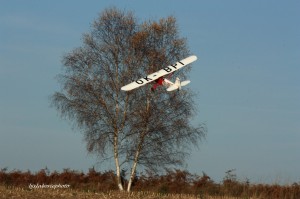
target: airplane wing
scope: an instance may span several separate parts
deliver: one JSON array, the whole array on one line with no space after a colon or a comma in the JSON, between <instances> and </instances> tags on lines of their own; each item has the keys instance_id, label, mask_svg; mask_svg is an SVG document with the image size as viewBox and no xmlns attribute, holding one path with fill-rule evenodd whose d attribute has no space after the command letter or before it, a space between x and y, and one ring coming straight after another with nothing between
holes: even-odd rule
<instances>
[{"instance_id":1,"label":"airplane wing","mask_svg":"<svg viewBox=\"0 0 300 199\"><path fill-rule=\"evenodd\" d=\"M129 91L144 85L157 79L159 79L158 78L173 72L179 69L180 69L186 65L191 63L197 60L197 57L194 55L192 55L172 65L166 67L160 70L145 77L139 79L133 82L122 87L121 90L125 91Z\"/></svg>"}]
</instances>

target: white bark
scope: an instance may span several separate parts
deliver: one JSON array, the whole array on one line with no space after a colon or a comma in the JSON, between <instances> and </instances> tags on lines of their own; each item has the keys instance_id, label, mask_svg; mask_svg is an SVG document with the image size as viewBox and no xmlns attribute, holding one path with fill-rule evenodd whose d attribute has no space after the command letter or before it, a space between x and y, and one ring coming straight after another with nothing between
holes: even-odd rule
<instances>
[{"instance_id":1,"label":"white bark","mask_svg":"<svg viewBox=\"0 0 300 199\"><path fill-rule=\"evenodd\" d=\"M116 171L117 178L117 182L119 189L120 190L124 190L121 179L121 173L119 164L118 155L117 158L115 156Z\"/></svg>"},{"instance_id":2,"label":"white bark","mask_svg":"<svg viewBox=\"0 0 300 199\"><path fill-rule=\"evenodd\" d=\"M118 132L115 132L114 139L114 156L116 168L117 182L119 189L120 190L124 190L121 179L121 171L119 162L118 151Z\"/></svg>"},{"instance_id":3,"label":"white bark","mask_svg":"<svg viewBox=\"0 0 300 199\"><path fill-rule=\"evenodd\" d=\"M140 146L136 152L133 165L131 172L130 177L127 188L127 191L130 192L133 180L134 180L136 170L138 159L138 158L140 151L141 147Z\"/></svg>"},{"instance_id":4,"label":"white bark","mask_svg":"<svg viewBox=\"0 0 300 199\"><path fill-rule=\"evenodd\" d=\"M137 148L135 155L133 164L129 180L127 188L127 191L130 192L133 181L135 177L136 172L136 168L138 163L139 156L142 149L145 136L147 134L148 130L148 126L146 126L145 131L141 133L140 139ZM148 97L147 100L146 111L148 112L150 108L150 102Z\"/></svg>"}]
</instances>

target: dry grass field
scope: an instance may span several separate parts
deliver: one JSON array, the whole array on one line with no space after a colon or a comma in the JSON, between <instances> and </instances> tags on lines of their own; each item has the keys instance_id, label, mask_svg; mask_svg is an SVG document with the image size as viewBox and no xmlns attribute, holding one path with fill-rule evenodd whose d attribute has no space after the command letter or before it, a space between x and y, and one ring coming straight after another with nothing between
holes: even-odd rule
<instances>
[{"instance_id":1,"label":"dry grass field","mask_svg":"<svg viewBox=\"0 0 300 199\"><path fill-rule=\"evenodd\" d=\"M175 170L171 170L162 175L139 175L135 182L131 193L123 192L118 191L115 181L115 175L112 171L102 172L97 172L91 168L88 173L79 172L66 169L62 172L49 172L45 169L35 173L28 171L24 172L16 170L10 171L3 169L0 172L0 198L30 199L37 198L45 199L52 198L58 199L60 198L73 199L113 198L143 198L147 199L158 198L162 198L166 199L173 198L191 199L189 198L210 199L267 199L300 199L300 184L296 183L284 185L272 184L253 184L248 181L240 181L236 179L235 175L226 175L223 181L219 183L214 182L210 177L204 174L201 177L195 174L191 174L187 171ZM123 185L126 187L126 180Z\"/></svg>"},{"instance_id":2,"label":"dry grass field","mask_svg":"<svg viewBox=\"0 0 300 199\"><path fill-rule=\"evenodd\" d=\"M0 199L38 199L36 198L43 199L127 199L125 198L132 199L192 199L196 198L203 199L238 199L238 197L229 197L203 196L197 195L199 196L184 194L161 194L149 192L134 192L128 193L126 192L112 191L104 193L100 192L86 192L70 189L29 189L14 187L7 188L3 186L0 186ZM256 199L255 197L250 199ZM246 198L249 199L251 198Z\"/></svg>"}]
</instances>

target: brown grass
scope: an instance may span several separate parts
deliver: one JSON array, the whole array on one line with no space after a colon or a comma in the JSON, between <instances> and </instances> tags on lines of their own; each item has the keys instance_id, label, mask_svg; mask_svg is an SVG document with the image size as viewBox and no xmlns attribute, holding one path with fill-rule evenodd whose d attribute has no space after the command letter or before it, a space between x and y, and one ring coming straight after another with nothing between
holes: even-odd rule
<instances>
[{"instance_id":1,"label":"brown grass","mask_svg":"<svg viewBox=\"0 0 300 199\"><path fill-rule=\"evenodd\" d=\"M86 192L77 190L69 189L34 189L14 187L8 187L0 186L0 199L5 199L9 198L18 199L37 199L35 198L44 199L75 199L73 198L80 199L127 199L125 198L132 199L192 199L196 198L203 199L238 199L239 197L203 196L197 195L199 196L188 194L162 194L150 192L132 192L130 193L117 191L101 192ZM255 198L246 198L249 199L257 199Z\"/></svg>"},{"instance_id":2,"label":"brown grass","mask_svg":"<svg viewBox=\"0 0 300 199\"><path fill-rule=\"evenodd\" d=\"M239 181L234 174L228 172L223 181L219 183L214 182L209 176L204 173L201 177L195 174L191 174L187 171L175 170L167 170L165 174L159 175L149 173L138 175L134 181L131 194L124 192L119 192L115 182L115 175L113 171L99 172L91 169L86 173L65 169L61 172L51 172L47 169L43 169L35 173L28 171L24 172L16 170L10 171L6 169L0 169L0 198L195 198L197 197L203 199L207 198L214 199L224 198L222 199L239 198L248 199L252 198L263 199L300 199L300 183L295 183L287 185L269 184L253 184L248 181ZM66 185L70 188L55 188L51 187L37 188L31 186L44 185L48 186L61 185ZM125 179L124 188L127 182Z\"/></svg>"}]
</instances>

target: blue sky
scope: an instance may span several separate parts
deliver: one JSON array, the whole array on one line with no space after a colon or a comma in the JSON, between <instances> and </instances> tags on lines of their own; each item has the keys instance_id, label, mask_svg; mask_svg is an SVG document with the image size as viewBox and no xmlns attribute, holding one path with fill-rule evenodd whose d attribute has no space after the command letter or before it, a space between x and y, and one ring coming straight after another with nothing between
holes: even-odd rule
<instances>
[{"instance_id":1,"label":"blue sky","mask_svg":"<svg viewBox=\"0 0 300 199\"><path fill-rule=\"evenodd\" d=\"M102 10L112 6L134 12L139 20L153 20L172 15L177 18L181 36L186 37L192 53L198 56L199 60L193 65L190 86L198 94L196 101L198 112L194 122L205 122L208 129L207 139L201 143L199 149L193 149L185 167L189 172L201 174L203 170L216 181L221 181L228 169L235 169L239 179L243 180L247 178L252 182L287 183L300 181L300 77L300 25L299 1L232 1L174 1L170 0L160 1L55 1L11 1L2 1L0 11L0 168L4 168L36 171L47 166L51 170L60 170L67 168L84 171L93 166L100 170L114 167L113 163L100 163L96 157L87 154L81 133L71 127L70 122L61 119L55 109L50 107L49 96L61 88L54 76L62 72L61 58L64 54L81 45L82 34L90 31L90 25Z\"/></svg>"}]
</instances>

